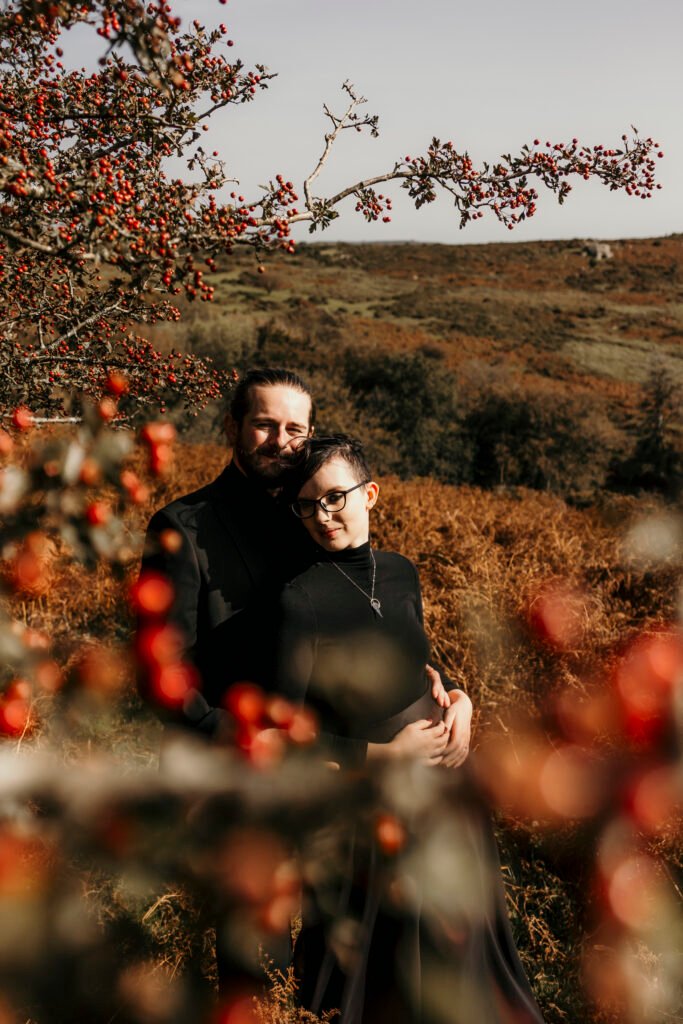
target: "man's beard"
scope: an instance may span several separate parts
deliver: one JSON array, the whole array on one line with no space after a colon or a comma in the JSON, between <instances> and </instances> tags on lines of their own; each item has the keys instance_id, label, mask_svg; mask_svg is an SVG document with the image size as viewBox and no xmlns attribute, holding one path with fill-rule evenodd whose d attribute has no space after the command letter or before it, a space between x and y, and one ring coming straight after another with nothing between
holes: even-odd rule
<instances>
[{"instance_id":1,"label":"man's beard","mask_svg":"<svg viewBox=\"0 0 683 1024\"><path fill-rule=\"evenodd\" d=\"M278 449L265 444L256 449L249 451L243 447L239 438L235 441L234 452L239 465L247 477L265 488L269 490L275 490L283 487L294 465L295 457L292 453L286 455L280 454Z\"/></svg>"}]
</instances>

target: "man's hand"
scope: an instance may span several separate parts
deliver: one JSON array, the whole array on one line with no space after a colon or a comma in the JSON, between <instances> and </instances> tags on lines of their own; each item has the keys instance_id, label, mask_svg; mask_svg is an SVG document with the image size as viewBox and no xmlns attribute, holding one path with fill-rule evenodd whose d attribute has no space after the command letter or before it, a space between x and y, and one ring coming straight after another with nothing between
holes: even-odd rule
<instances>
[{"instance_id":1,"label":"man's hand","mask_svg":"<svg viewBox=\"0 0 683 1024\"><path fill-rule=\"evenodd\" d=\"M450 701L449 694L446 690L441 680L440 673L430 665L426 665L426 673L431 686L431 690L432 696L438 705L444 709L449 709L450 705Z\"/></svg>"},{"instance_id":2,"label":"man's hand","mask_svg":"<svg viewBox=\"0 0 683 1024\"><path fill-rule=\"evenodd\" d=\"M472 704L468 695L461 690L453 690L448 693L450 704L444 715L443 721L449 731L449 740L442 757L441 764L445 767L454 768L460 766L465 760L469 751L471 732Z\"/></svg>"}]
</instances>

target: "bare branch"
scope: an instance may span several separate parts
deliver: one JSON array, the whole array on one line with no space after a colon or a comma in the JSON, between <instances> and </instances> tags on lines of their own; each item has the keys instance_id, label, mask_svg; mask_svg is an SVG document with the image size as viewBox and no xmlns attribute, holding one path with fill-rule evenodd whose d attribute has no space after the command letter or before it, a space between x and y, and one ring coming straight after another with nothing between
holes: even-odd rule
<instances>
[{"instance_id":1,"label":"bare branch","mask_svg":"<svg viewBox=\"0 0 683 1024\"><path fill-rule=\"evenodd\" d=\"M376 135L376 117L366 119L361 123L355 123L354 112L357 107L367 102L364 97L356 95L351 85L347 80L342 87L349 95L351 100L347 109L341 117L335 116L325 104L323 108L325 114L331 121L333 125L333 131L324 135L325 143L324 149L314 169L304 182L303 188L306 206L312 213L314 206L314 201L311 194L311 185L321 172L340 133L346 128L353 127L360 129L363 125L372 125L373 131ZM302 216L296 219L312 219L309 217Z\"/></svg>"}]
</instances>

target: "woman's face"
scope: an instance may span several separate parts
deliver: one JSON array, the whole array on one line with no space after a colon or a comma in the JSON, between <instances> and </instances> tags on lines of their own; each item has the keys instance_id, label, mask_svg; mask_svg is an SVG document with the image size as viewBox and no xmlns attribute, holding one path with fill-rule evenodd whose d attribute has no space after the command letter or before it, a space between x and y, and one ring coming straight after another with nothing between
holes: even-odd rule
<instances>
[{"instance_id":1,"label":"woman's face","mask_svg":"<svg viewBox=\"0 0 683 1024\"><path fill-rule=\"evenodd\" d=\"M302 519L303 524L318 545L330 552L338 551L359 546L369 539L369 512L376 502L379 489L377 484L371 481L360 486L352 468L342 457L334 457L327 462L304 484L298 495L299 500L329 499L333 504L333 498L343 491L348 491L345 507L338 511L325 511L318 504L312 517Z\"/></svg>"}]
</instances>

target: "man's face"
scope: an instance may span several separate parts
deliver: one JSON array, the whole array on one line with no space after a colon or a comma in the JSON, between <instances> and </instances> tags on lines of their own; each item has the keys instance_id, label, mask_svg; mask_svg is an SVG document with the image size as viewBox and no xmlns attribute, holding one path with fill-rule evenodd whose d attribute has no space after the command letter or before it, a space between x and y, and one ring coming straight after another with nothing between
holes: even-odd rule
<instances>
[{"instance_id":1,"label":"man's face","mask_svg":"<svg viewBox=\"0 0 683 1024\"><path fill-rule=\"evenodd\" d=\"M269 488L279 488L291 464L292 458L302 440L310 434L311 401L309 396L291 387L283 385L261 385L250 388L249 408L240 425L231 420L228 425L228 435L233 445L233 458L240 469L248 476Z\"/></svg>"}]
</instances>

